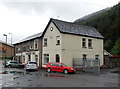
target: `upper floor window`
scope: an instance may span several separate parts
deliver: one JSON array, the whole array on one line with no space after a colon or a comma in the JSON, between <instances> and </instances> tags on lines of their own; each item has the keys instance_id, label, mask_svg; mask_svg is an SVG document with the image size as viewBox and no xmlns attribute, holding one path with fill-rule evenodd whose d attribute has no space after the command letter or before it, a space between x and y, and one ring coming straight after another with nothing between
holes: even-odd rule
<instances>
[{"instance_id":1,"label":"upper floor window","mask_svg":"<svg viewBox=\"0 0 120 89\"><path fill-rule=\"evenodd\" d=\"M57 36L56 39L56 45L60 45L60 36Z\"/></svg>"},{"instance_id":2,"label":"upper floor window","mask_svg":"<svg viewBox=\"0 0 120 89\"><path fill-rule=\"evenodd\" d=\"M43 44L45 48L47 45L47 38L44 38L44 44Z\"/></svg>"},{"instance_id":3,"label":"upper floor window","mask_svg":"<svg viewBox=\"0 0 120 89\"><path fill-rule=\"evenodd\" d=\"M16 52L20 52L21 50L20 46L19 48L16 48Z\"/></svg>"},{"instance_id":4,"label":"upper floor window","mask_svg":"<svg viewBox=\"0 0 120 89\"><path fill-rule=\"evenodd\" d=\"M38 48L38 44L36 42L35 47L36 50Z\"/></svg>"},{"instance_id":5,"label":"upper floor window","mask_svg":"<svg viewBox=\"0 0 120 89\"><path fill-rule=\"evenodd\" d=\"M38 49L38 39L37 39L35 40L34 41L34 49Z\"/></svg>"},{"instance_id":6,"label":"upper floor window","mask_svg":"<svg viewBox=\"0 0 120 89\"><path fill-rule=\"evenodd\" d=\"M21 48L18 48L18 51L21 51Z\"/></svg>"},{"instance_id":7,"label":"upper floor window","mask_svg":"<svg viewBox=\"0 0 120 89\"><path fill-rule=\"evenodd\" d=\"M30 46L28 44L27 48L28 52L30 50Z\"/></svg>"},{"instance_id":8,"label":"upper floor window","mask_svg":"<svg viewBox=\"0 0 120 89\"><path fill-rule=\"evenodd\" d=\"M23 51L27 51L26 48L26 46L23 46Z\"/></svg>"},{"instance_id":9,"label":"upper floor window","mask_svg":"<svg viewBox=\"0 0 120 89\"><path fill-rule=\"evenodd\" d=\"M88 48L92 48L92 39L88 39Z\"/></svg>"},{"instance_id":10,"label":"upper floor window","mask_svg":"<svg viewBox=\"0 0 120 89\"><path fill-rule=\"evenodd\" d=\"M82 47L85 48L86 48L86 39L84 38L82 38Z\"/></svg>"},{"instance_id":11,"label":"upper floor window","mask_svg":"<svg viewBox=\"0 0 120 89\"><path fill-rule=\"evenodd\" d=\"M33 49L33 45L31 45L30 47L31 51Z\"/></svg>"}]
</instances>

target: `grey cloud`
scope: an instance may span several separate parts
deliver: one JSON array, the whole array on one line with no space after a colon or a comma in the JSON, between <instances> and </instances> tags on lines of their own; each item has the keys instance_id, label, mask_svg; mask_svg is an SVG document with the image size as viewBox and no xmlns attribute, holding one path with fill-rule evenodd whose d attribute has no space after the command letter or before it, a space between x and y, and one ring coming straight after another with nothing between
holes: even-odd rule
<instances>
[{"instance_id":1,"label":"grey cloud","mask_svg":"<svg viewBox=\"0 0 120 89\"><path fill-rule=\"evenodd\" d=\"M74 21L75 19L80 17L84 15L82 14L86 14L91 13L89 12L93 10L90 9L90 5L86 3L86 4L82 2L81 3L73 2L63 2L65 3L61 2L59 3L57 2L7 2L3 3L9 8L11 9L18 10L20 13L25 14L31 14L32 9L33 10L38 14L45 14L47 10L50 10L52 14L53 13L52 11L54 11L54 13L55 13L53 17L58 17L59 15L59 18L63 18L64 20L68 20L72 21L70 20Z\"/></svg>"}]
</instances>

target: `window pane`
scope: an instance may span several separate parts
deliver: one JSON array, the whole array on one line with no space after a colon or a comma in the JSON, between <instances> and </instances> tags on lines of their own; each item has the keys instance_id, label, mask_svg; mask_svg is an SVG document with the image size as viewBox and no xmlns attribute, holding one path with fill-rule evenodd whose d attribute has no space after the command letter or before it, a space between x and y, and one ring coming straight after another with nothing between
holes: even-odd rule
<instances>
[{"instance_id":1,"label":"window pane","mask_svg":"<svg viewBox=\"0 0 120 89\"><path fill-rule=\"evenodd\" d=\"M86 47L86 39L84 37L82 40L82 47Z\"/></svg>"},{"instance_id":2,"label":"window pane","mask_svg":"<svg viewBox=\"0 0 120 89\"><path fill-rule=\"evenodd\" d=\"M49 54L44 54L44 63L48 63L49 61Z\"/></svg>"},{"instance_id":3,"label":"window pane","mask_svg":"<svg viewBox=\"0 0 120 89\"><path fill-rule=\"evenodd\" d=\"M44 44L42 45L47 46L47 38L44 38Z\"/></svg>"},{"instance_id":4,"label":"window pane","mask_svg":"<svg viewBox=\"0 0 120 89\"><path fill-rule=\"evenodd\" d=\"M60 36L57 36L56 39L56 45L60 45Z\"/></svg>"},{"instance_id":5,"label":"window pane","mask_svg":"<svg viewBox=\"0 0 120 89\"><path fill-rule=\"evenodd\" d=\"M88 47L91 48L92 46L92 39L88 39Z\"/></svg>"}]
</instances>

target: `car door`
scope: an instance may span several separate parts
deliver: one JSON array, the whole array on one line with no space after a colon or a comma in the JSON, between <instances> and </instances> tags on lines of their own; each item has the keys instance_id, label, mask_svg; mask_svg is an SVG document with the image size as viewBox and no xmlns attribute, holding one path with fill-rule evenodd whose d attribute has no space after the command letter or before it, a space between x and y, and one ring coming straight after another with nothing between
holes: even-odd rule
<instances>
[{"instance_id":1,"label":"car door","mask_svg":"<svg viewBox=\"0 0 120 89\"><path fill-rule=\"evenodd\" d=\"M50 67L52 70L53 71L57 71L56 67L56 63L52 63L51 62Z\"/></svg>"},{"instance_id":2,"label":"car door","mask_svg":"<svg viewBox=\"0 0 120 89\"><path fill-rule=\"evenodd\" d=\"M11 62L12 67L18 67L18 63L16 62Z\"/></svg>"},{"instance_id":3,"label":"car door","mask_svg":"<svg viewBox=\"0 0 120 89\"><path fill-rule=\"evenodd\" d=\"M57 63L57 65L56 70L60 72L63 72L64 68L62 65L63 64Z\"/></svg>"}]
</instances>

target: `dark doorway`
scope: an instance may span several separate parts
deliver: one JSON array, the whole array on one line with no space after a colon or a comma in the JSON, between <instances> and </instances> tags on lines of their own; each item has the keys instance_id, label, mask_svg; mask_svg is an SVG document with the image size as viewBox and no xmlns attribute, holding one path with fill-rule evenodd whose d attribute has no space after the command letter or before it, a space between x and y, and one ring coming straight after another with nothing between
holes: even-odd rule
<instances>
[{"instance_id":1,"label":"dark doorway","mask_svg":"<svg viewBox=\"0 0 120 89\"><path fill-rule=\"evenodd\" d=\"M28 61L31 61L31 55L28 55Z\"/></svg>"},{"instance_id":2,"label":"dark doorway","mask_svg":"<svg viewBox=\"0 0 120 89\"><path fill-rule=\"evenodd\" d=\"M60 62L60 58L59 54L56 54L56 62Z\"/></svg>"}]
</instances>

